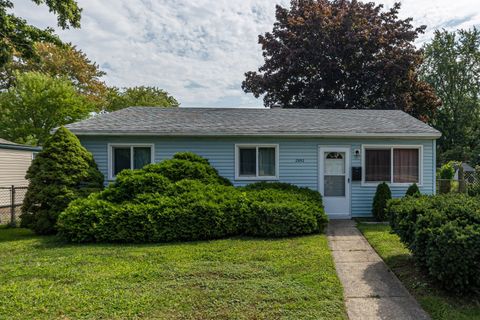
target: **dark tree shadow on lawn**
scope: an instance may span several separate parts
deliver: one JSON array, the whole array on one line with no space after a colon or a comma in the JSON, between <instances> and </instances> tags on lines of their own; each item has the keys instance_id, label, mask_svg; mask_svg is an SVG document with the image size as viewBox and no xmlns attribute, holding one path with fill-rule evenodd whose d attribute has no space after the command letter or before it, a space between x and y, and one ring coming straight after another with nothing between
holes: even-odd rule
<instances>
[{"instance_id":1,"label":"dark tree shadow on lawn","mask_svg":"<svg viewBox=\"0 0 480 320\"><path fill-rule=\"evenodd\" d=\"M427 270L417 265L413 257L409 254L400 254L384 259L385 262L412 294L417 297L436 296L446 298L451 305L471 307L473 306L480 307L480 293L473 293L463 296L456 295L442 288L439 282L428 274Z\"/></svg>"},{"instance_id":2,"label":"dark tree shadow on lawn","mask_svg":"<svg viewBox=\"0 0 480 320\"><path fill-rule=\"evenodd\" d=\"M125 242L102 242L80 243L75 243L69 242L57 236L39 236L32 234L29 238L36 238L40 241L33 246L40 249L56 248L83 247L114 248L143 247L141 248L156 247L169 246L173 245L178 246L192 246L201 245L209 242L225 240L250 241L261 242L281 242L287 239L295 239L306 238L311 236L320 235L318 234L305 235L271 238L263 237L241 236L235 236L215 239L188 241L156 242L123 243ZM23 240L19 238L18 240Z\"/></svg>"},{"instance_id":3,"label":"dark tree shadow on lawn","mask_svg":"<svg viewBox=\"0 0 480 320\"><path fill-rule=\"evenodd\" d=\"M0 229L0 242L8 242L21 241L33 239L39 237L36 235L31 231L27 229L5 226L1 226Z\"/></svg>"}]
</instances>

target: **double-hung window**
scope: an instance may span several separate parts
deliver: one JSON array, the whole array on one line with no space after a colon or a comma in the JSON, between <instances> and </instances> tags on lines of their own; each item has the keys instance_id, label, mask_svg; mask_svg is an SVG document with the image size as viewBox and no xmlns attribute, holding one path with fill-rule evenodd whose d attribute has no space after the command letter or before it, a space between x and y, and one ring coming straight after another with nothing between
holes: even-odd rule
<instances>
[{"instance_id":1,"label":"double-hung window","mask_svg":"<svg viewBox=\"0 0 480 320\"><path fill-rule=\"evenodd\" d=\"M261 180L278 179L278 145L236 145L236 158L235 160L236 166L235 170L236 174L236 179L255 180Z\"/></svg>"},{"instance_id":2,"label":"double-hung window","mask_svg":"<svg viewBox=\"0 0 480 320\"><path fill-rule=\"evenodd\" d=\"M116 145L114 144L109 146L109 178L112 179L120 172L125 169L140 169L146 165L153 162L153 144L135 144L131 145L123 144Z\"/></svg>"},{"instance_id":3,"label":"double-hung window","mask_svg":"<svg viewBox=\"0 0 480 320\"><path fill-rule=\"evenodd\" d=\"M365 146L363 154L364 159L363 180L364 183L374 183L385 182L393 184L409 184L414 183L421 184L422 150L421 146Z\"/></svg>"}]
</instances>

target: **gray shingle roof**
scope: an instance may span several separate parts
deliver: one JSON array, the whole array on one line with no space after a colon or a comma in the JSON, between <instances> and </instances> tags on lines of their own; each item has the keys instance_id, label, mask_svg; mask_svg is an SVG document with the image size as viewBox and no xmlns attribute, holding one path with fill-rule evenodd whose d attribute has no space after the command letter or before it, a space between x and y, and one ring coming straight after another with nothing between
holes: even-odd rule
<instances>
[{"instance_id":1,"label":"gray shingle roof","mask_svg":"<svg viewBox=\"0 0 480 320\"><path fill-rule=\"evenodd\" d=\"M213 108L168 108L146 107L131 107L114 112L100 115L83 121L65 126L77 135L159 135L182 136L234 136L238 135L289 136L350 136L354 137L369 136L384 136L439 137L440 133L436 130L402 111L392 110L343 110L321 109L277 109Z\"/></svg>"}]
</instances>

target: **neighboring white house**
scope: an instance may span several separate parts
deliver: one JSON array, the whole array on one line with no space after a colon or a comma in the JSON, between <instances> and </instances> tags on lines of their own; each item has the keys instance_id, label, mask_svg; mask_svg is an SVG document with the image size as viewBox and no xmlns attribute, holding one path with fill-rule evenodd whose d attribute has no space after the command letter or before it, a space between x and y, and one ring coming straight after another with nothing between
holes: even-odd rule
<instances>
[{"instance_id":1,"label":"neighboring white house","mask_svg":"<svg viewBox=\"0 0 480 320\"><path fill-rule=\"evenodd\" d=\"M13 185L18 186L27 186L28 182L25 178L26 173L30 165L35 154L41 150L41 148L17 144L0 138L0 187L9 187Z\"/></svg>"}]
</instances>

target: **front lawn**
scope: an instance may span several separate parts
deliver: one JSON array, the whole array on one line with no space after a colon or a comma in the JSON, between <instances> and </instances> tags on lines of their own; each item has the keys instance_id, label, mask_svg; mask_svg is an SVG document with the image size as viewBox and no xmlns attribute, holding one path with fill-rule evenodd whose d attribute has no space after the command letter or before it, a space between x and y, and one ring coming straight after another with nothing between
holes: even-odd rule
<instances>
[{"instance_id":1,"label":"front lawn","mask_svg":"<svg viewBox=\"0 0 480 320\"><path fill-rule=\"evenodd\" d=\"M341 286L336 274L325 235L318 235L270 240L246 238L238 238L210 241L149 245L73 245L60 243L56 238L35 236L25 229L0 229L0 319L49 319L53 318L70 319L123 319L127 318L164 319L346 319Z\"/></svg>"},{"instance_id":2,"label":"front lawn","mask_svg":"<svg viewBox=\"0 0 480 320\"><path fill-rule=\"evenodd\" d=\"M423 273L415 267L413 259L409 251L400 241L397 235L390 233L390 227L386 225L359 223L358 227L365 236L369 242L392 270L416 298L424 309L428 312L433 319L480 319L480 297L470 297L462 299L450 296L444 291L440 289Z\"/></svg>"}]
</instances>

